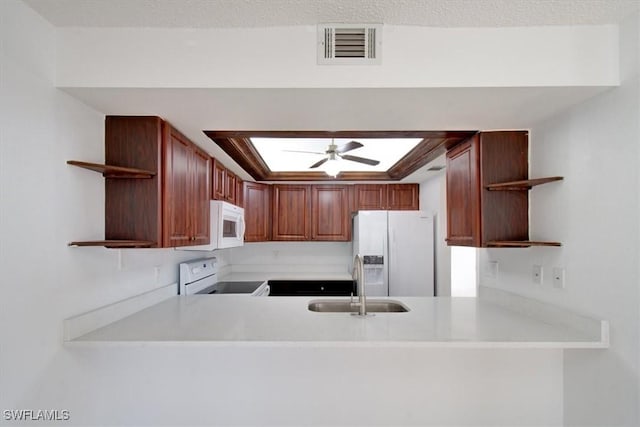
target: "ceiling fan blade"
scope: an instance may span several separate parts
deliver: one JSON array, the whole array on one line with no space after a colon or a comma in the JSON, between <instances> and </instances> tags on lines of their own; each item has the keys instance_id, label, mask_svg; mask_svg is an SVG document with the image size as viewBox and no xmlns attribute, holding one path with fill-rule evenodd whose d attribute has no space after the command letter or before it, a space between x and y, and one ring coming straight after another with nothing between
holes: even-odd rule
<instances>
[{"instance_id":1,"label":"ceiling fan blade","mask_svg":"<svg viewBox=\"0 0 640 427\"><path fill-rule=\"evenodd\" d=\"M336 153L343 153L359 148L363 147L363 144L360 143L356 141L351 141L341 146L336 149Z\"/></svg>"},{"instance_id":2,"label":"ceiling fan blade","mask_svg":"<svg viewBox=\"0 0 640 427\"><path fill-rule=\"evenodd\" d=\"M363 163L368 165L375 166L379 164L380 162L376 160L350 155L341 155L340 157L345 160L348 160L356 162Z\"/></svg>"},{"instance_id":3,"label":"ceiling fan blade","mask_svg":"<svg viewBox=\"0 0 640 427\"><path fill-rule=\"evenodd\" d=\"M327 153L323 152L307 151L295 150L282 150L282 152L287 152L304 153L317 154L321 154L323 155Z\"/></svg>"},{"instance_id":4,"label":"ceiling fan blade","mask_svg":"<svg viewBox=\"0 0 640 427\"><path fill-rule=\"evenodd\" d=\"M308 168L316 168L320 166L329 160L327 159L329 158L325 158L315 163L311 166Z\"/></svg>"}]
</instances>

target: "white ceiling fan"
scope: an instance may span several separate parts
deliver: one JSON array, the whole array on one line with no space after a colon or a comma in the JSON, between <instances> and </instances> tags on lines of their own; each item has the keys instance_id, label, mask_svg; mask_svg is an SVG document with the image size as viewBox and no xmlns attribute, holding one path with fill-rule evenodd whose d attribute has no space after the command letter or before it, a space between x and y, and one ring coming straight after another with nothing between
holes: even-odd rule
<instances>
[{"instance_id":1,"label":"white ceiling fan","mask_svg":"<svg viewBox=\"0 0 640 427\"><path fill-rule=\"evenodd\" d=\"M328 167L331 166L337 166L338 160L347 160L374 166L378 165L380 161L372 159L346 154L344 153L363 147L364 145L356 141L351 141L339 147L335 144L333 138L325 152L306 151L298 150L283 150L289 152L307 153L325 155L326 157L320 160L309 167L309 169L315 169L331 160L334 165L327 165L327 173L333 176L336 176L340 168Z\"/></svg>"}]
</instances>

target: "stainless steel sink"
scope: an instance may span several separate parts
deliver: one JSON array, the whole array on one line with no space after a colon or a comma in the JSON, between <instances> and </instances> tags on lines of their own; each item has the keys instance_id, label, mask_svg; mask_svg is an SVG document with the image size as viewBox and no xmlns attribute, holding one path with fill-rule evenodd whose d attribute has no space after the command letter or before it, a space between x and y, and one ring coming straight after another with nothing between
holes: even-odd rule
<instances>
[{"instance_id":1,"label":"stainless steel sink","mask_svg":"<svg viewBox=\"0 0 640 427\"><path fill-rule=\"evenodd\" d=\"M308 305L308 310L315 312L326 312L331 313L342 312L351 313L349 312L358 313L358 306L347 300L311 300ZM408 312L409 308L397 301L387 300L381 300L367 299L366 304L366 310L370 313L387 313Z\"/></svg>"}]
</instances>

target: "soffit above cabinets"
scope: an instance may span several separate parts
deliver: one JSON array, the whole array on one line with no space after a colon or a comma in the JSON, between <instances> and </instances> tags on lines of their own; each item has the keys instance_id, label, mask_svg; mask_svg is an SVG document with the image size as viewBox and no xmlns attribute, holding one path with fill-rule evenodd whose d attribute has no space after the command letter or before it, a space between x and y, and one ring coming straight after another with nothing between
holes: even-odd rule
<instances>
[{"instance_id":1,"label":"soffit above cabinets","mask_svg":"<svg viewBox=\"0 0 640 427\"><path fill-rule=\"evenodd\" d=\"M395 181L403 179L423 166L441 156L446 150L474 135L477 131L339 131L335 132L321 131L203 131L212 140L256 181ZM311 165L327 156L323 154L292 153L283 150L316 151L321 153L326 150L326 143L334 140L337 146L353 140L361 143L365 146L349 152L355 156L380 160L380 166L372 166L350 161L341 160L342 170L335 179L329 176L322 167L310 168ZM290 166L276 160L279 155L285 156L294 163ZM282 141L275 150L268 150L269 141Z\"/></svg>"},{"instance_id":2,"label":"soffit above cabinets","mask_svg":"<svg viewBox=\"0 0 640 427\"><path fill-rule=\"evenodd\" d=\"M381 22L388 25L403 25L437 27L513 27L559 25L595 25L616 23L623 17L638 9L638 2L634 0L555 0L551 1L509 0L456 1L446 0L339 0L255 0L251 1L213 0L159 0L147 1L115 0L26 0L27 4L56 26L69 27L145 27L168 28L248 28L301 25L313 25L330 22L352 23L357 22Z\"/></svg>"}]
</instances>

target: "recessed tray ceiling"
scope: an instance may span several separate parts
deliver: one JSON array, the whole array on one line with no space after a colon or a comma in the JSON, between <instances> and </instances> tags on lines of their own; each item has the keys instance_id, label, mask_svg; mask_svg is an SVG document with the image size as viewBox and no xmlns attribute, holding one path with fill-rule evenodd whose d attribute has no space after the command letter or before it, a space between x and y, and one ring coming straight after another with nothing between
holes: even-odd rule
<instances>
[{"instance_id":1,"label":"recessed tray ceiling","mask_svg":"<svg viewBox=\"0 0 640 427\"><path fill-rule=\"evenodd\" d=\"M336 132L318 131L204 131L217 144L237 163L256 180L261 181L299 180L304 181L318 181L335 179L347 181L400 180L443 154L447 149L474 135L477 131L340 131ZM310 167L331 155L326 152L333 141L338 148L353 141L363 145L342 154L346 158L338 159L340 172L335 178L329 175L327 165L332 162L326 162L316 168ZM370 165L345 159L350 156L380 161L378 165ZM302 153L298 151L308 151L313 153Z\"/></svg>"}]
</instances>

